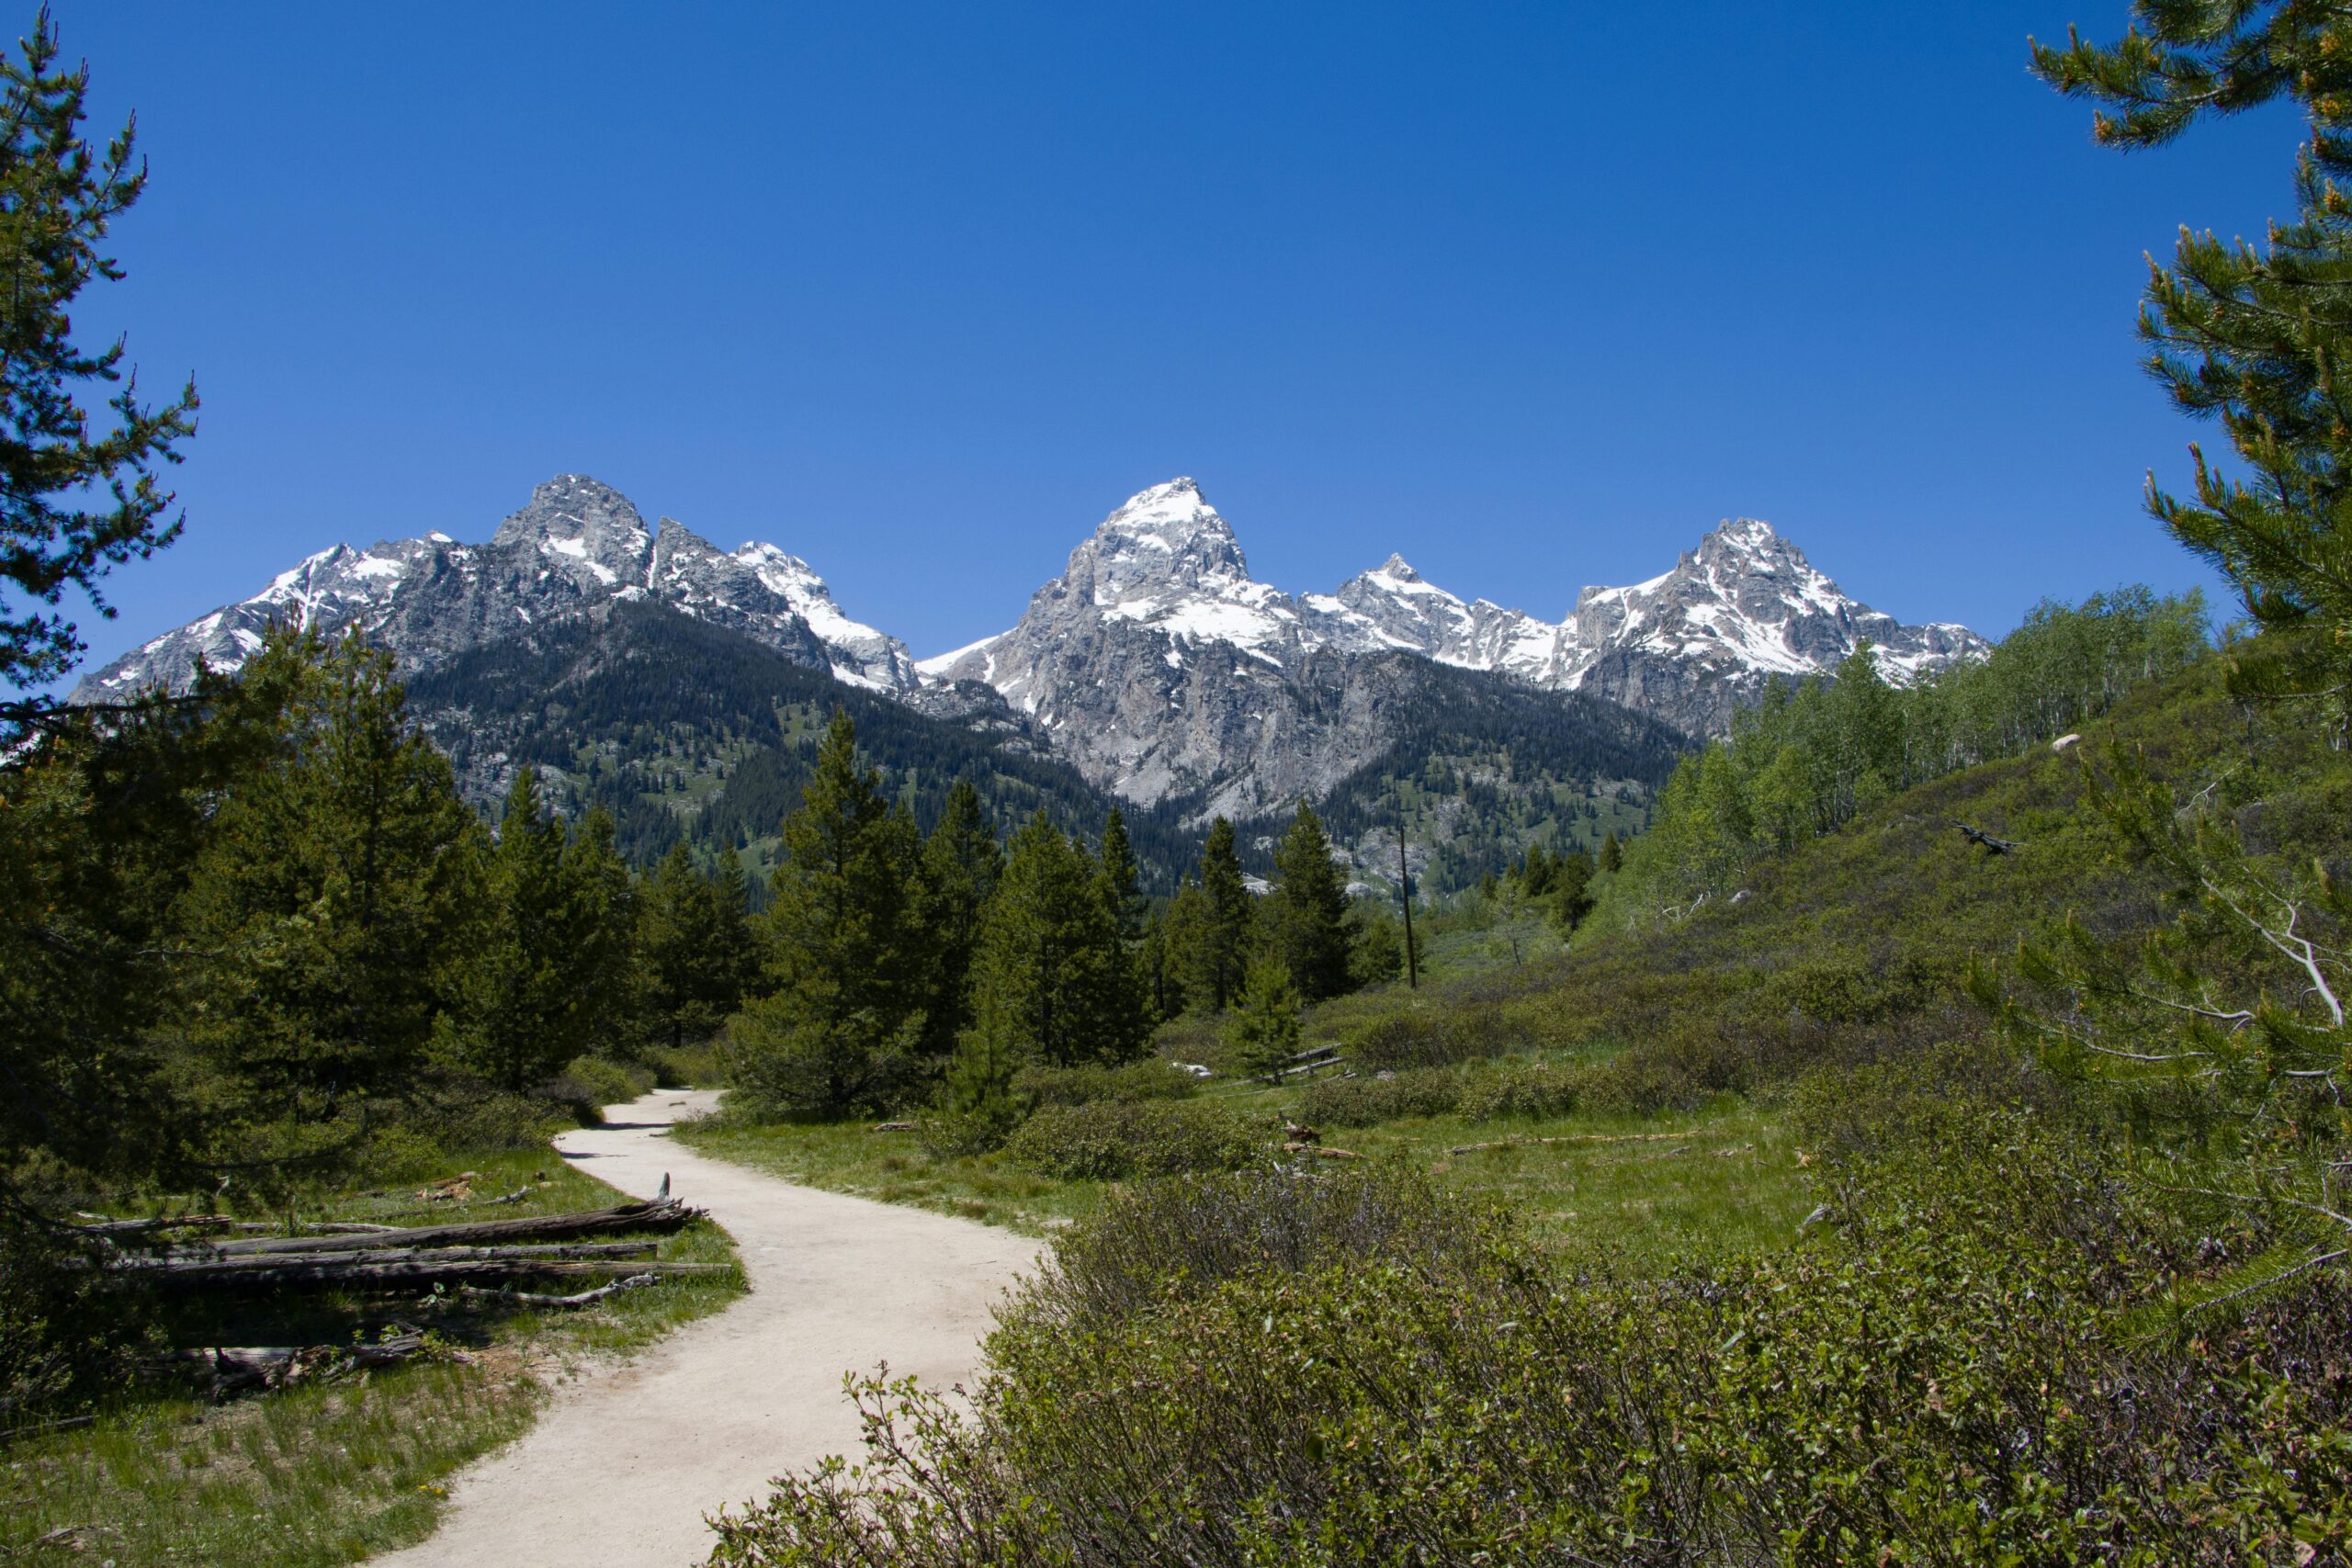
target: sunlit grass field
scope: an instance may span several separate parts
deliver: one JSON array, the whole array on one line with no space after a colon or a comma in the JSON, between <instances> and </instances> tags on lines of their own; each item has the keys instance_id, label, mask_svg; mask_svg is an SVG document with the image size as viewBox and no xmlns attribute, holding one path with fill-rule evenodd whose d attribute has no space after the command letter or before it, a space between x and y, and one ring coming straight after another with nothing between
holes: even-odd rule
<instances>
[{"instance_id":1,"label":"sunlit grass field","mask_svg":"<svg viewBox=\"0 0 2352 1568\"><path fill-rule=\"evenodd\" d=\"M1784 1244L1815 1201L1804 1182L1800 1153L1776 1115L1738 1096L1726 1096L1694 1112L1647 1118L1581 1115L1553 1119L1409 1118L1366 1128L1324 1131L1323 1144L1367 1160L1421 1171L1444 1188L1486 1199L1517 1214L1546 1243L1659 1259ZM1001 1153L940 1158L928 1154L911 1133L871 1131L868 1122L751 1124L722 1118L687 1128L680 1135L702 1152L743 1163L797 1182L878 1201L906 1203L1042 1236L1093 1210L1109 1183L1055 1179L1021 1168ZM1297 1094L1257 1085L1222 1084L1206 1089L1203 1098L1227 1103L1266 1126L1269 1160L1281 1158L1281 1126L1294 1118Z\"/></svg>"}]
</instances>

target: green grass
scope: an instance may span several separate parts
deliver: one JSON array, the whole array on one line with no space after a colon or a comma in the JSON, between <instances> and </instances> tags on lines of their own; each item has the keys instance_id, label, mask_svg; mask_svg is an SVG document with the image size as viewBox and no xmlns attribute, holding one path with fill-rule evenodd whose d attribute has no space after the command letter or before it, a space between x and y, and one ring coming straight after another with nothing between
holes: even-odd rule
<instances>
[{"instance_id":1,"label":"green grass","mask_svg":"<svg viewBox=\"0 0 2352 1568\"><path fill-rule=\"evenodd\" d=\"M1776 1114L1728 1094L1694 1112L1649 1118L1588 1116L1470 1122L1456 1116L1410 1119L1326 1134L1324 1142L1373 1161L1408 1165L1433 1177L1442 1186L1486 1199L1523 1216L1538 1238L1563 1248L1593 1247L1655 1259L1785 1245L1817 1198L1807 1187L1793 1142ZM1002 1153L941 1159L927 1154L910 1134L870 1132L868 1122L751 1124L721 1117L681 1132L696 1150L829 1190L916 1206L1041 1236L1093 1211L1109 1183L1052 1179L1012 1164ZM1296 1093L1256 1085L1221 1084L1204 1094L1263 1119L1274 1158L1278 1124L1293 1115Z\"/></svg>"},{"instance_id":2,"label":"green grass","mask_svg":"<svg viewBox=\"0 0 2352 1568\"><path fill-rule=\"evenodd\" d=\"M1521 1216L1539 1240L1565 1248L1590 1247L1656 1260L1785 1246L1818 1198L1807 1183L1793 1140L1779 1118L1739 1097L1726 1095L1697 1111L1647 1118L1578 1116L1544 1120L1507 1118L1474 1122L1458 1117L1414 1118L1326 1134L1326 1142L1374 1159L1404 1162L1430 1173L1442 1186L1486 1200Z\"/></svg>"},{"instance_id":3,"label":"green grass","mask_svg":"<svg viewBox=\"0 0 2352 1568\"><path fill-rule=\"evenodd\" d=\"M1001 1153L939 1159L927 1153L910 1133L872 1133L869 1122L752 1124L723 1117L682 1126L673 1135L702 1153L745 1165L800 1184L887 1202L902 1203L1040 1236L1093 1211L1104 1183L1049 1179L1012 1164Z\"/></svg>"},{"instance_id":4,"label":"green grass","mask_svg":"<svg viewBox=\"0 0 2352 1568\"><path fill-rule=\"evenodd\" d=\"M20 1439L0 1450L0 1558L11 1562L202 1563L210 1568L328 1568L429 1535L450 1476L466 1463L526 1430L549 1382L581 1355L629 1353L682 1323L722 1308L743 1290L740 1273L664 1279L582 1310L500 1311L430 1297L303 1295L254 1303L201 1300L168 1315L160 1332L178 1345L338 1343L398 1324L431 1330L442 1348L433 1358L322 1386L299 1386L214 1406L187 1390L158 1386L118 1401L85 1427ZM485 1153L451 1163L439 1174L475 1171L470 1202L423 1202L418 1180L340 1195L300 1216L405 1224L511 1217L607 1206L622 1196L547 1151ZM658 1258L685 1262L733 1262L733 1245L716 1225L702 1222L660 1240ZM488 1201L520 1190L516 1202Z\"/></svg>"}]
</instances>

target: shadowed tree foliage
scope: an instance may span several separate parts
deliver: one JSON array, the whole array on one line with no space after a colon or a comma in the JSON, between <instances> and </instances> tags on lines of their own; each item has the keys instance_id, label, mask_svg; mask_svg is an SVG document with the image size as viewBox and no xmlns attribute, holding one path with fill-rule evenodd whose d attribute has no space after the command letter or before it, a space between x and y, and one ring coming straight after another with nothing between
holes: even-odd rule
<instances>
[{"instance_id":1,"label":"shadowed tree foliage","mask_svg":"<svg viewBox=\"0 0 2352 1568\"><path fill-rule=\"evenodd\" d=\"M734 1010L755 970L756 958L746 919L743 877L733 856L723 857L719 875L705 876L695 865L691 852L682 842L672 849L644 883L638 898L638 953L642 967L643 1002L649 1036L673 1048L712 1034Z\"/></svg>"},{"instance_id":2,"label":"shadowed tree foliage","mask_svg":"<svg viewBox=\"0 0 2352 1568\"><path fill-rule=\"evenodd\" d=\"M1191 916L1183 933L1182 959L1186 971L1186 994L1193 1005L1221 1011L1238 995L1243 982L1253 927L1252 899L1244 882L1232 823L1220 816L1211 825L1193 880L1199 890L1198 901L1186 913Z\"/></svg>"},{"instance_id":3,"label":"shadowed tree foliage","mask_svg":"<svg viewBox=\"0 0 2352 1568\"><path fill-rule=\"evenodd\" d=\"M924 842L922 855L922 923L929 948L927 1049L936 1056L955 1051L957 1035L972 1023L967 981L981 931L983 911L1003 870L1003 852L989 827L981 796L968 778L958 778L949 792L940 819Z\"/></svg>"},{"instance_id":4,"label":"shadowed tree foliage","mask_svg":"<svg viewBox=\"0 0 2352 1568\"><path fill-rule=\"evenodd\" d=\"M105 248L112 221L140 199L148 178L129 123L100 151L80 136L88 91L87 67L60 68L57 32L44 8L17 58L0 59L0 263L7 285L0 289L0 681L20 691L66 674L85 649L74 623L51 611L69 587L80 589L108 617L98 582L115 564L148 556L175 539L181 524L164 520L174 496L157 486L154 466L179 460L175 444L194 433L198 400L192 380L168 404L143 404L119 340L94 353L74 344L69 310L93 279L119 280L125 274ZM85 388L118 387L104 402L112 418L94 434ZM34 698L0 704L0 718L20 722L48 705Z\"/></svg>"},{"instance_id":5,"label":"shadowed tree foliage","mask_svg":"<svg viewBox=\"0 0 2352 1568\"><path fill-rule=\"evenodd\" d=\"M761 922L773 992L746 1007L729 1032L752 1097L775 1109L835 1115L885 1103L919 1076L925 1020L921 985L920 838L910 814L883 798L877 772L859 765L854 724L844 711L834 714L798 808L783 825L785 859L771 879L771 906Z\"/></svg>"},{"instance_id":6,"label":"shadowed tree foliage","mask_svg":"<svg viewBox=\"0 0 2352 1568\"><path fill-rule=\"evenodd\" d=\"M259 1100L251 1111L277 1122L335 1122L339 1105L395 1089L419 1061L444 1001L448 966L465 946L479 895L475 818L455 795L447 761L409 721L389 654L351 635L329 649L313 632L276 634L223 696L218 723L265 740L224 795L177 911L182 944L193 959L180 973L187 1033L210 1061Z\"/></svg>"}]
</instances>

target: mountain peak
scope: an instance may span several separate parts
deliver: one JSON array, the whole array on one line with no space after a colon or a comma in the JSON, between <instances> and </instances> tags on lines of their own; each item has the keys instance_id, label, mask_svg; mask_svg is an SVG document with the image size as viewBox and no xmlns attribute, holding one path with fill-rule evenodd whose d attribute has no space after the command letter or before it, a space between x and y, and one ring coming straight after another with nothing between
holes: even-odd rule
<instances>
[{"instance_id":1,"label":"mountain peak","mask_svg":"<svg viewBox=\"0 0 2352 1568\"><path fill-rule=\"evenodd\" d=\"M1424 581L1399 553L1393 552L1373 574L1402 582L1416 583Z\"/></svg>"},{"instance_id":2,"label":"mountain peak","mask_svg":"<svg viewBox=\"0 0 2352 1568\"><path fill-rule=\"evenodd\" d=\"M1198 592L1221 595L1249 585L1248 565L1228 523L1206 502L1194 479L1182 477L1139 491L1112 512L1071 557L1066 581L1089 594L1094 603L1104 606Z\"/></svg>"},{"instance_id":3,"label":"mountain peak","mask_svg":"<svg viewBox=\"0 0 2352 1568\"><path fill-rule=\"evenodd\" d=\"M643 582L651 557L653 538L640 513L622 493L586 475L560 474L536 486L529 502L503 522L492 539L493 546L505 547L533 543L568 575L590 576L607 588L619 581Z\"/></svg>"}]
</instances>

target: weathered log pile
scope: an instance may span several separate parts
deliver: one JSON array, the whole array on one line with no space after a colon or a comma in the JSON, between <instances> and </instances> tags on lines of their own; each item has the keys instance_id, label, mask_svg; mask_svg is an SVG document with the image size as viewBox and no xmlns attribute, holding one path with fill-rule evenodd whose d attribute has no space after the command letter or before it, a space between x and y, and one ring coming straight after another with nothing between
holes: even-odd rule
<instances>
[{"instance_id":1,"label":"weathered log pile","mask_svg":"<svg viewBox=\"0 0 2352 1568\"><path fill-rule=\"evenodd\" d=\"M649 1239L600 1242L578 1238L640 1231L676 1231L698 1215L700 1211L666 1197L595 1211L401 1228L376 1227L316 1235L243 1236L216 1242L205 1239L160 1240L173 1223L142 1221L135 1231L114 1222L84 1229L101 1248L103 1272L172 1292L266 1289L397 1289L441 1283L510 1286L519 1280L553 1276L658 1276L722 1271L727 1266L649 1261L658 1244Z\"/></svg>"}]
</instances>

